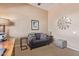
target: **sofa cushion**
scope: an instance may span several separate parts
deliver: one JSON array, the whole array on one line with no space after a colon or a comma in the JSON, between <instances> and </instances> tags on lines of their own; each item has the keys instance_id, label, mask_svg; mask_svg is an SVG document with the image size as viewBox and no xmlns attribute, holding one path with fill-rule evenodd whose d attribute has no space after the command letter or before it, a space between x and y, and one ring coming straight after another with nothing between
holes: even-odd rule
<instances>
[{"instance_id":1,"label":"sofa cushion","mask_svg":"<svg viewBox=\"0 0 79 59\"><path fill-rule=\"evenodd\" d=\"M47 35L42 33L40 37L40 39L46 39Z\"/></svg>"},{"instance_id":2,"label":"sofa cushion","mask_svg":"<svg viewBox=\"0 0 79 59\"><path fill-rule=\"evenodd\" d=\"M36 38L35 33L31 33L28 35L28 39L29 41L36 40Z\"/></svg>"},{"instance_id":3,"label":"sofa cushion","mask_svg":"<svg viewBox=\"0 0 79 59\"><path fill-rule=\"evenodd\" d=\"M43 39L39 40L34 40L33 43L40 43L48 41L48 39Z\"/></svg>"},{"instance_id":4,"label":"sofa cushion","mask_svg":"<svg viewBox=\"0 0 79 59\"><path fill-rule=\"evenodd\" d=\"M40 38L40 34L42 33L35 33L36 39L39 40Z\"/></svg>"}]
</instances>

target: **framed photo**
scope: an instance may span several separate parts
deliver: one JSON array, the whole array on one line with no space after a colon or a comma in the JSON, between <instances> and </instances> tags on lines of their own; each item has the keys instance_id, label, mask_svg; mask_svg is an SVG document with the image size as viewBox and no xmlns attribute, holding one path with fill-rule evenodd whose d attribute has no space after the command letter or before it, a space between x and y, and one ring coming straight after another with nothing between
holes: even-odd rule
<instances>
[{"instance_id":1,"label":"framed photo","mask_svg":"<svg viewBox=\"0 0 79 59\"><path fill-rule=\"evenodd\" d=\"M39 21L37 20L32 20L31 23L31 29L34 30L39 30Z\"/></svg>"}]
</instances>

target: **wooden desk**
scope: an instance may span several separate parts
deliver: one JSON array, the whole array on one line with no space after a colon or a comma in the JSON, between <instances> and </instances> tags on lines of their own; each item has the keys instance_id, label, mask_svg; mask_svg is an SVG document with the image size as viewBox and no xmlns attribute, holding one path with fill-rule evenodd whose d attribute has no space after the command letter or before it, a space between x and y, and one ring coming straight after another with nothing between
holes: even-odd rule
<instances>
[{"instance_id":1,"label":"wooden desk","mask_svg":"<svg viewBox=\"0 0 79 59\"><path fill-rule=\"evenodd\" d=\"M13 52L15 40L14 38L12 38L8 39L7 41L5 41L1 44L0 45L2 45L3 48L6 48L6 50L4 54L4 56L10 56L14 53Z\"/></svg>"}]
</instances>

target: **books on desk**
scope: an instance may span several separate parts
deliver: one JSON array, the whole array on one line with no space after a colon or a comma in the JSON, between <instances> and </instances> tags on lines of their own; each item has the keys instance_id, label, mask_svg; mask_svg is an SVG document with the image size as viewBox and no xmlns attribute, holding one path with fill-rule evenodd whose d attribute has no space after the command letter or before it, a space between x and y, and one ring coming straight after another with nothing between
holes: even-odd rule
<instances>
[{"instance_id":1,"label":"books on desk","mask_svg":"<svg viewBox=\"0 0 79 59\"><path fill-rule=\"evenodd\" d=\"M6 49L4 48L0 48L0 56L4 56L3 55Z\"/></svg>"}]
</instances>

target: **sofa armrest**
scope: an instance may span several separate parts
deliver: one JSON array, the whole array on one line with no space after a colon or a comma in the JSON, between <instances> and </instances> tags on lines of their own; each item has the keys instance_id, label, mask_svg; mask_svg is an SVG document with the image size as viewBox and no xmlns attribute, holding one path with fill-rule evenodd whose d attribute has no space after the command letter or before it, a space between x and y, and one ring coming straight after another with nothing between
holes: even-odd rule
<instances>
[{"instance_id":1,"label":"sofa armrest","mask_svg":"<svg viewBox=\"0 0 79 59\"><path fill-rule=\"evenodd\" d=\"M28 35L28 44L33 42L33 40L36 40L36 37L34 36Z\"/></svg>"}]
</instances>

